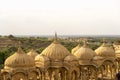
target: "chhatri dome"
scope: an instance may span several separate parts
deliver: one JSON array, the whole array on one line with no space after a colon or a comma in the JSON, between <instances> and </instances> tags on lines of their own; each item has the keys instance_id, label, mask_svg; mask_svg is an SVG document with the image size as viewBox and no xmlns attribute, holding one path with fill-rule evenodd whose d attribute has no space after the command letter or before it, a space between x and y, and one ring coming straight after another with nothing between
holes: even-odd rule
<instances>
[{"instance_id":1,"label":"chhatri dome","mask_svg":"<svg viewBox=\"0 0 120 80\"><path fill-rule=\"evenodd\" d=\"M74 55L80 60L84 60L82 61L86 60L84 61L89 60L90 60L94 57L96 53L91 49L88 47L87 41L84 41L84 45L75 52Z\"/></svg>"},{"instance_id":2,"label":"chhatri dome","mask_svg":"<svg viewBox=\"0 0 120 80\"><path fill-rule=\"evenodd\" d=\"M69 62L74 61L78 61L78 58L72 54L68 55L67 57L65 57L64 61L68 61Z\"/></svg>"},{"instance_id":3,"label":"chhatri dome","mask_svg":"<svg viewBox=\"0 0 120 80\"><path fill-rule=\"evenodd\" d=\"M97 55L97 56L106 57L115 57L115 53L113 48L106 44L106 41L104 41L102 45L98 48L95 50L95 51Z\"/></svg>"},{"instance_id":4,"label":"chhatri dome","mask_svg":"<svg viewBox=\"0 0 120 80\"><path fill-rule=\"evenodd\" d=\"M19 47L17 52L16 52L5 60L5 67L3 68L7 69L20 68L30 68L35 66L34 59L29 56L24 52L23 51L20 47Z\"/></svg>"},{"instance_id":5,"label":"chhatri dome","mask_svg":"<svg viewBox=\"0 0 120 80\"><path fill-rule=\"evenodd\" d=\"M35 66L38 67L42 67L42 68L46 66L48 67L50 62L49 58L43 55L40 54L36 56L35 59Z\"/></svg>"},{"instance_id":6,"label":"chhatri dome","mask_svg":"<svg viewBox=\"0 0 120 80\"><path fill-rule=\"evenodd\" d=\"M35 50L31 49L31 51L26 54L30 56L33 58L35 58L38 54Z\"/></svg>"},{"instance_id":7,"label":"chhatri dome","mask_svg":"<svg viewBox=\"0 0 120 80\"><path fill-rule=\"evenodd\" d=\"M73 54L82 46L79 44L71 50L72 55Z\"/></svg>"},{"instance_id":8,"label":"chhatri dome","mask_svg":"<svg viewBox=\"0 0 120 80\"><path fill-rule=\"evenodd\" d=\"M47 56L47 57L51 59L49 60L56 61L63 61L65 57L69 55L70 53L65 47L58 42L57 38L57 34L55 32L55 37L53 42L45 49L42 51L41 55Z\"/></svg>"}]
</instances>

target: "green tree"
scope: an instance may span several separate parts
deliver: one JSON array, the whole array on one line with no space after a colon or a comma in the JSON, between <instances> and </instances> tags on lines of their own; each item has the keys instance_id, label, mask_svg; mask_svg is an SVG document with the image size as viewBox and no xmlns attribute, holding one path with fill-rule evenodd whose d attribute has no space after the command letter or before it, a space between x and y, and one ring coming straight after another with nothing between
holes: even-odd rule
<instances>
[{"instance_id":1,"label":"green tree","mask_svg":"<svg viewBox=\"0 0 120 80\"><path fill-rule=\"evenodd\" d=\"M17 49L16 47L10 46L6 48L5 48L0 51L0 68L2 68L5 61L7 57L8 57L14 53Z\"/></svg>"},{"instance_id":2,"label":"green tree","mask_svg":"<svg viewBox=\"0 0 120 80\"><path fill-rule=\"evenodd\" d=\"M14 38L14 36L10 34L9 36L8 34L8 38L11 38L9 39Z\"/></svg>"}]
</instances>

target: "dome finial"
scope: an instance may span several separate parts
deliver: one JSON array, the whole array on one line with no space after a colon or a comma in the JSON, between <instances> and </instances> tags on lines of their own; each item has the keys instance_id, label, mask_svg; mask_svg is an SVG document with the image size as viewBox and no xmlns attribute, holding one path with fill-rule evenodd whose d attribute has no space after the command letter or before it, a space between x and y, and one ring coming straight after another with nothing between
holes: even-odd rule
<instances>
[{"instance_id":1,"label":"dome finial","mask_svg":"<svg viewBox=\"0 0 120 80\"><path fill-rule=\"evenodd\" d=\"M18 43L18 47L21 47L21 43L22 44L20 40Z\"/></svg>"},{"instance_id":2,"label":"dome finial","mask_svg":"<svg viewBox=\"0 0 120 80\"><path fill-rule=\"evenodd\" d=\"M57 33L55 31L54 42L54 43L58 43Z\"/></svg>"},{"instance_id":3,"label":"dome finial","mask_svg":"<svg viewBox=\"0 0 120 80\"><path fill-rule=\"evenodd\" d=\"M78 46L81 46L82 39L79 39L78 44Z\"/></svg>"},{"instance_id":4,"label":"dome finial","mask_svg":"<svg viewBox=\"0 0 120 80\"><path fill-rule=\"evenodd\" d=\"M106 39L104 38L102 39L103 43L106 43Z\"/></svg>"},{"instance_id":5,"label":"dome finial","mask_svg":"<svg viewBox=\"0 0 120 80\"><path fill-rule=\"evenodd\" d=\"M17 53L22 54L20 53L24 53L21 47L21 43L22 44L20 40L18 43L18 48Z\"/></svg>"},{"instance_id":6,"label":"dome finial","mask_svg":"<svg viewBox=\"0 0 120 80\"><path fill-rule=\"evenodd\" d=\"M107 41L104 37L102 40L103 43L102 46L106 46Z\"/></svg>"},{"instance_id":7,"label":"dome finial","mask_svg":"<svg viewBox=\"0 0 120 80\"><path fill-rule=\"evenodd\" d=\"M55 39L57 42L57 33L55 31Z\"/></svg>"},{"instance_id":8,"label":"dome finial","mask_svg":"<svg viewBox=\"0 0 120 80\"><path fill-rule=\"evenodd\" d=\"M84 45L82 46L87 47L88 45L88 39L84 39L83 41Z\"/></svg>"}]
</instances>

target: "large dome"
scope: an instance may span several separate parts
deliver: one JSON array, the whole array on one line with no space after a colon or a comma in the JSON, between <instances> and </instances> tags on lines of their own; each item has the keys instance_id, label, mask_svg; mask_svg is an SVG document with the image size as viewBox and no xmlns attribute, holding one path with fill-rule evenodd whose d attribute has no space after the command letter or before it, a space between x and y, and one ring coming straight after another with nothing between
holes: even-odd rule
<instances>
[{"instance_id":1,"label":"large dome","mask_svg":"<svg viewBox=\"0 0 120 80\"><path fill-rule=\"evenodd\" d=\"M71 53L73 54L81 47L79 43L77 46L72 49Z\"/></svg>"},{"instance_id":2,"label":"large dome","mask_svg":"<svg viewBox=\"0 0 120 80\"><path fill-rule=\"evenodd\" d=\"M41 54L47 56L49 58L51 59L49 60L56 61L63 61L66 56L70 54L70 52L62 45L57 41L57 36L55 33L55 38L54 42L49 45L45 50L43 50Z\"/></svg>"},{"instance_id":3,"label":"large dome","mask_svg":"<svg viewBox=\"0 0 120 80\"><path fill-rule=\"evenodd\" d=\"M5 61L5 68L4 66L5 69L14 68L27 68L34 67L35 66L34 59L29 56L25 53L23 51L21 48L18 48L18 51L13 54L12 56L8 57Z\"/></svg>"},{"instance_id":4,"label":"large dome","mask_svg":"<svg viewBox=\"0 0 120 80\"><path fill-rule=\"evenodd\" d=\"M109 46L105 43L103 43L100 47L95 50L95 51L98 56L107 57L115 57L115 53L113 48Z\"/></svg>"},{"instance_id":5,"label":"large dome","mask_svg":"<svg viewBox=\"0 0 120 80\"><path fill-rule=\"evenodd\" d=\"M84 46L83 46L74 53L75 56L80 60L90 60L94 57L96 53L86 45L88 44L86 43L85 42Z\"/></svg>"}]
</instances>

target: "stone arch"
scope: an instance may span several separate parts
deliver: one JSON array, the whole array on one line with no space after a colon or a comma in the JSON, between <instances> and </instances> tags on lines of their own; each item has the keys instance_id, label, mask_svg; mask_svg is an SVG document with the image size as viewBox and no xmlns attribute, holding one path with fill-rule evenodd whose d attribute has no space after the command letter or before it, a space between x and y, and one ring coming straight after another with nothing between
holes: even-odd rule
<instances>
[{"instance_id":1,"label":"stone arch","mask_svg":"<svg viewBox=\"0 0 120 80\"><path fill-rule=\"evenodd\" d=\"M49 80L65 80L66 78L66 73L68 70L64 67L49 67L49 69L48 67L46 71L47 75L48 77L49 75Z\"/></svg>"},{"instance_id":2,"label":"stone arch","mask_svg":"<svg viewBox=\"0 0 120 80\"><path fill-rule=\"evenodd\" d=\"M42 80L42 71L38 68L36 68L36 72L37 78L39 80L39 79Z\"/></svg>"},{"instance_id":3,"label":"stone arch","mask_svg":"<svg viewBox=\"0 0 120 80\"><path fill-rule=\"evenodd\" d=\"M23 69L18 69L14 71L13 70L12 75L15 75L17 73L24 73L22 74L27 75L27 71L26 73Z\"/></svg>"},{"instance_id":4,"label":"stone arch","mask_svg":"<svg viewBox=\"0 0 120 80\"><path fill-rule=\"evenodd\" d=\"M81 65L79 66L80 72L79 79L82 80L89 80L87 79L93 80L93 79L97 80L96 77L97 77L97 73L95 72L98 72L97 67L98 66L92 64L90 65Z\"/></svg>"},{"instance_id":5,"label":"stone arch","mask_svg":"<svg viewBox=\"0 0 120 80\"><path fill-rule=\"evenodd\" d=\"M46 74L49 78L51 80L55 80L59 78L59 72L60 68L53 67L49 67L48 69L47 67Z\"/></svg>"},{"instance_id":6,"label":"stone arch","mask_svg":"<svg viewBox=\"0 0 120 80\"><path fill-rule=\"evenodd\" d=\"M36 67L37 76L37 80L38 79L42 80L42 69L41 69L38 67Z\"/></svg>"},{"instance_id":7,"label":"stone arch","mask_svg":"<svg viewBox=\"0 0 120 80\"><path fill-rule=\"evenodd\" d=\"M50 67L48 67L45 72L46 73L45 76L46 76L50 79L48 80L52 80L53 76L53 74L54 68Z\"/></svg>"},{"instance_id":8,"label":"stone arch","mask_svg":"<svg viewBox=\"0 0 120 80\"><path fill-rule=\"evenodd\" d=\"M68 68L64 67L62 67L61 66L60 71L61 80L65 80L67 76Z\"/></svg>"},{"instance_id":9,"label":"stone arch","mask_svg":"<svg viewBox=\"0 0 120 80\"><path fill-rule=\"evenodd\" d=\"M113 61L109 60L105 60L102 64L102 65L113 64Z\"/></svg>"},{"instance_id":10,"label":"stone arch","mask_svg":"<svg viewBox=\"0 0 120 80\"><path fill-rule=\"evenodd\" d=\"M88 65L88 78L92 80L95 79L96 80L97 73L99 73L99 69L98 71L97 66L92 64L93 65Z\"/></svg>"},{"instance_id":11,"label":"stone arch","mask_svg":"<svg viewBox=\"0 0 120 80\"><path fill-rule=\"evenodd\" d=\"M103 74L102 78L109 77L111 79L113 79L114 73L113 75L114 71L112 67L115 65L113 61L109 60L105 60L101 66L102 66L102 73L103 71L102 76Z\"/></svg>"},{"instance_id":12,"label":"stone arch","mask_svg":"<svg viewBox=\"0 0 120 80\"><path fill-rule=\"evenodd\" d=\"M76 67L70 69L71 73L71 75L73 78L73 80L78 80L80 76L80 69Z\"/></svg>"},{"instance_id":13,"label":"stone arch","mask_svg":"<svg viewBox=\"0 0 120 80\"><path fill-rule=\"evenodd\" d=\"M37 76L38 74L34 69L33 71L29 71L28 76L28 80L37 80Z\"/></svg>"},{"instance_id":14,"label":"stone arch","mask_svg":"<svg viewBox=\"0 0 120 80\"><path fill-rule=\"evenodd\" d=\"M71 72L71 76L72 80L78 80L78 76L77 78L78 72L75 70L74 70Z\"/></svg>"},{"instance_id":15,"label":"stone arch","mask_svg":"<svg viewBox=\"0 0 120 80\"><path fill-rule=\"evenodd\" d=\"M120 70L120 64L119 66L120 62L120 59L118 58L116 58L115 61L116 68L116 72L117 74Z\"/></svg>"},{"instance_id":16,"label":"stone arch","mask_svg":"<svg viewBox=\"0 0 120 80\"><path fill-rule=\"evenodd\" d=\"M2 80L11 80L11 74L8 72L4 72L1 74L2 78L1 76Z\"/></svg>"},{"instance_id":17,"label":"stone arch","mask_svg":"<svg viewBox=\"0 0 120 80\"><path fill-rule=\"evenodd\" d=\"M12 76L12 80L28 80L27 77L28 76L24 73L22 72L18 72L13 75Z\"/></svg>"}]
</instances>

